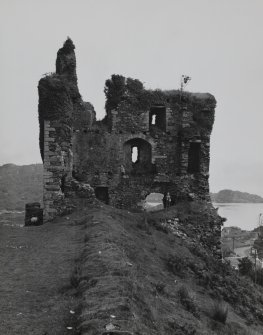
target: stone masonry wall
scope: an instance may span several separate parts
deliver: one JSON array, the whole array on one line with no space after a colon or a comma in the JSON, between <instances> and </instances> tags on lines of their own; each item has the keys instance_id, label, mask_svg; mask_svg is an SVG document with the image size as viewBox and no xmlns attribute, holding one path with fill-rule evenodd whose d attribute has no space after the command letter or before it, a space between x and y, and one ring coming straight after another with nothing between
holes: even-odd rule
<instances>
[{"instance_id":1,"label":"stone masonry wall","mask_svg":"<svg viewBox=\"0 0 263 335\"><path fill-rule=\"evenodd\" d=\"M90 199L94 198L94 192L113 206L124 208L137 208L139 202L152 192L171 193L173 204L179 200L209 200L209 166L210 136L213 126L216 101L211 94L196 94L176 91L146 90L140 81L116 75L106 81L105 91L107 99L106 104L106 118L97 122L93 105L83 102L78 90L76 70L75 47L71 40L67 40L57 54L56 73L41 79L39 85L40 148L44 164L44 193L45 219L51 219L65 211L69 200L84 194ZM132 162L132 151L135 146L138 150L137 162ZM156 123L152 122L153 115L156 115ZM84 186L85 192L79 191Z\"/></svg>"},{"instance_id":2,"label":"stone masonry wall","mask_svg":"<svg viewBox=\"0 0 263 335\"><path fill-rule=\"evenodd\" d=\"M208 182L209 172L209 155L210 135L214 118L215 99L210 95L198 96L188 94L182 102L175 91L165 92L165 97L161 97L158 90L158 100L153 99L155 105L163 105L165 109L166 129L161 129L156 125L149 125L149 116L151 108L151 101L145 110L138 109L129 101L122 100L117 108L108 112L107 124L96 122L85 132L75 128L75 145L74 173L78 179L87 182L94 187L107 187L109 196L109 203L114 206L124 208L136 207L138 203L146 194L153 192L171 193L173 203L182 199L193 200L209 199L209 186ZM135 173L130 169L131 161L127 165L126 158L126 144L133 140L135 144L138 139L144 141L151 146L151 163L153 167L152 171ZM189 165L189 155L191 143L197 144L200 149L200 165L198 171L190 173L188 169ZM120 172L123 165L125 172L125 176Z\"/></svg>"},{"instance_id":3,"label":"stone masonry wall","mask_svg":"<svg viewBox=\"0 0 263 335\"><path fill-rule=\"evenodd\" d=\"M66 180L72 175L73 160L73 156L71 148L72 145L71 140L71 130L68 128L68 134L62 140L57 136L63 129L58 121L50 121L46 120L44 123L44 191L44 201L45 205L44 212L44 216L47 221L62 213L64 209L64 191Z\"/></svg>"}]
</instances>

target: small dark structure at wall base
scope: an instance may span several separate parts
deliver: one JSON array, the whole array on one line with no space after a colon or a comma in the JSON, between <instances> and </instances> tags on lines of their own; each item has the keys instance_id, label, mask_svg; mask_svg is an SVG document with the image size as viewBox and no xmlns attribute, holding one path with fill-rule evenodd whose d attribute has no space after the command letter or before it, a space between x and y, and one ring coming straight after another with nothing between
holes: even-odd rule
<instances>
[{"instance_id":1,"label":"small dark structure at wall base","mask_svg":"<svg viewBox=\"0 0 263 335\"><path fill-rule=\"evenodd\" d=\"M39 99L40 149L44 165L44 219L50 220L64 212L68 201L77 197L70 185L75 185L82 196L92 202L95 196L106 203L119 208L136 208L139 202L152 192L161 193L170 193L173 203L179 200L209 200L209 168L210 136L214 121L215 98L210 94L190 93L184 92L182 97L180 90L146 90L139 80L116 75L107 80L105 85L106 103L106 115L103 121L97 121L93 105L82 100L77 86L75 46L69 38L57 53L56 73L48 75L41 79L38 86ZM135 147L138 154L135 162L131 157ZM81 191L84 186L85 192Z\"/></svg>"},{"instance_id":2,"label":"small dark structure at wall base","mask_svg":"<svg viewBox=\"0 0 263 335\"><path fill-rule=\"evenodd\" d=\"M40 203L36 202L32 203L27 203L25 207L25 226L38 226L43 224L43 210L40 206Z\"/></svg>"}]
</instances>

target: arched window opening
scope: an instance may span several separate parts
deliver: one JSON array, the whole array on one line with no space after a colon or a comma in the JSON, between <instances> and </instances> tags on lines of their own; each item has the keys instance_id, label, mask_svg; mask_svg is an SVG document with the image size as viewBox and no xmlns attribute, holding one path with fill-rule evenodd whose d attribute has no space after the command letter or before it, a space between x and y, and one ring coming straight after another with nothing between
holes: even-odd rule
<instances>
[{"instance_id":1,"label":"arched window opening","mask_svg":"<svg viewBox=\"0 0 263 335\"><path fill-rule=\"evenodd\" d=\"M190 145L188 155L188 173L196 173L200 172L200 167L201 149L201 143L199 142L191 142Z\"/></svg>"},{"instance_id":2,"label":"arched window opening","mask_svg":"<svg viewBox=\"0 0 263 335\"><path fill-rule=\"evenodd\" d=\"M137 162L139 157L138 158L139 151L138 153L138 148L137 146L133 146L132 149L132 162L135 163Z\"/></svg>"},{"instance_id":3,"label":"arched window opening","mask_svg":"<svg viewBox=\"0 0 263 335\"><path fill-rule=\"evenodd\" d=\"M124 143L124 167L127 174L141 175L143 174L154 173L154 167L151 161L152 159L152 148L150 143L145 140L139 138L135 138L128 141Z\"/></svg>"},{"instance_id":4,"label":"arched window opening","mask_svg":"<svg viewBox=\"0 0 263 335\"><path fill-rule=\"evenodd\" d=\"M166 131L166 110L165 106L161 105L157 105L159 106L154 106L150 109L149 120L149 127L150 129L154 127L159 129L160 130Z\"/></svg>"}]
</instances>

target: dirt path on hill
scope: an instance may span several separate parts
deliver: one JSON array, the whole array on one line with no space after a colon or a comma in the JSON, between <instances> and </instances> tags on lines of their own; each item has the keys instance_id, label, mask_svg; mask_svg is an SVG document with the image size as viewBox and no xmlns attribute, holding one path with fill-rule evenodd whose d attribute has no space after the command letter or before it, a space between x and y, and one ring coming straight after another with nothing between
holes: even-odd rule
<instances>
[{"instance_id":1,"label":"dirt path on hill","mask_svg":"<svg viewBox=\"0 0 263 335\"><path fill-rule=\"evenodd\" d=\"M17 224L17 220L14 216L14 224L0 223L0 260L1 264L0 279L0 334L5 335L50 335L75 334L74 327L76 317L74 313L78 302L74 296L74 291L70 285L70 278L75 265L75 260L79 255L83 241L82 232L83 227L74 224L65 218L59 222L48 223L39 227L22 227ZM73 327L72 331L66 327Z\"/></svg>"}]
</instances>

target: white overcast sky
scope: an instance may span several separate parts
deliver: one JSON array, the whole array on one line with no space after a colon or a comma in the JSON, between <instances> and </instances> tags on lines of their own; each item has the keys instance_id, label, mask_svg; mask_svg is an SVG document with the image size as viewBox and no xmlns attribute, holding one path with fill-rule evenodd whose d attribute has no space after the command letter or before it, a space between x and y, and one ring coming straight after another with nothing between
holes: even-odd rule
<instances>
[{"instance_id":1,"label":"white overcast sky","mask_svg":"<svg viewBox=\"0 0 263 335\"><path fill-rule=\"evenodd\" d=\"M56 53L69 35L76 45L77 71L80 91L85 101L90 101L95 107L98 119L104 116L104 95L103 91L105 80L115 73L140 79L147 88L157 88L166 89L179 88L180 76L185 73L193 78L187 89L194 92L209 92L215 95L217 102L215 123L211 139L210 185L212 191L229 188L263 195L263 156L262 152L263 124L263 0L85 0L0 0L0 153L0 164L10 163L25 164L41 162L38 145L37 87L38 81L44 73L53 72L55 68Z\"/></svg>"}]
</instances>

